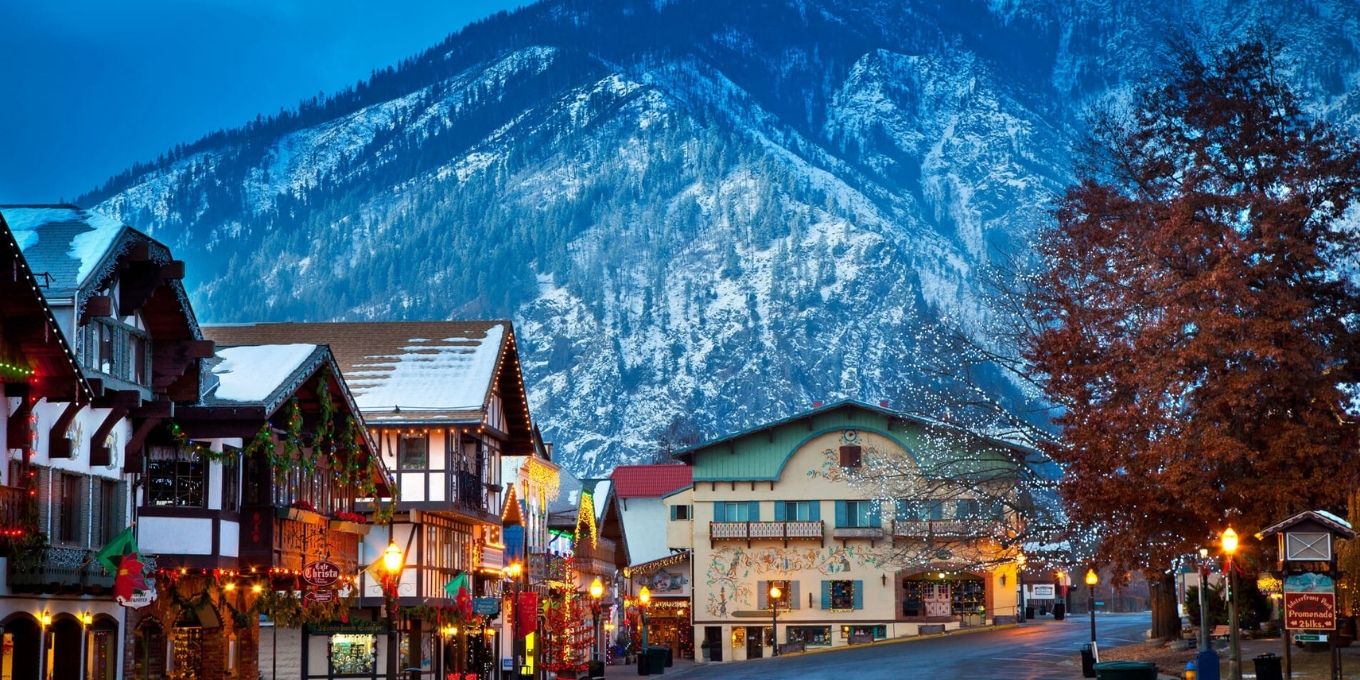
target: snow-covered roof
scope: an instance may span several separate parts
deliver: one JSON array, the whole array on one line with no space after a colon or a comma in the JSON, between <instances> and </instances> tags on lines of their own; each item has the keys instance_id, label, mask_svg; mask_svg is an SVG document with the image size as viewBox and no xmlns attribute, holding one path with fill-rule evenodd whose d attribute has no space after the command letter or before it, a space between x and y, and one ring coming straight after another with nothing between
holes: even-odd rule
<instances>
[{"instance_id":1,"label":"snow-covered roof","mask_svg":"<svg viewBox=\"0 0 1360 680\"><path fill-rule=\"evenodd\" d=\"M211 371L220 379L217 388L211 396L216 401L241 402L265 402L293 376L303 364L317 352L319 345L293 344L228 347L217 349L216 356L220 361Z\"/></svg>"},{"instance_id":2,"label":"snow-covered roof","mask_svg":"<svg viewBox=\"0 0 1360 680\"><path fill-rule=\"evenodd\" d=\"M99 213L70 206L0 206L0 211L33 270L51 276L50 288L57 291L67 291L82 286L104 259L117 238L127 228L121 221Z\"/></svg>"},{"instance_id":3,"label":"snow-covered roof","mask_svg":"<svg viewBox=\"0 0 1360 680\"><path fill-rule=\"evenodd\" d=\"M509 321L480 321L472 322L432 321L428 322L279 323L213 326L205 330L206 335L222 346L272 344L313 343L328 345L341 367L344 378L369 424L420 422L480 422L504 353L512 344ZM520 394L503 395L507 418L527 421L527 410L519 400Z\"/></svg>"},{"instance_id":4,"label":"snow-covered roof","mask_svg":"<svg viewBox=\"0 0 1360 680\"><path fill-rule=\"evenodd\" d=\"M411 338L394 353L374 353L351 365L346 377L364 411L397 410L469 410L481 408L496 367L504 331L502 325L488 327L481 337L462 335L435 339Z\"/></svg>"}]
</instances>

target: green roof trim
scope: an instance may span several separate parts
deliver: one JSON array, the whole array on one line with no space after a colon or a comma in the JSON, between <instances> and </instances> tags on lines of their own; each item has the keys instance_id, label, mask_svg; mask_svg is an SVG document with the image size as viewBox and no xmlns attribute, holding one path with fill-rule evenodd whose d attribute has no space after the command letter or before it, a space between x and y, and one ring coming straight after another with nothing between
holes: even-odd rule
<instances>
[{"instance_id":1,"label":"green roof trim","mask_svg":"<svg viewBox=\"0 0 1360 680\"><path fill-rule=\"evenodd\" d=\"M928 452L937 446L925 440L921 431L948 425L906 415L853 400L842 400L826 406L749 429L680 451L675 456L693 466L693 482L778 481L792 456L815 438L846 429L875 434L895 443L918 466L930 467L933 455ZM1005 460L1005 456L986 455L987 448L994 446L1025 454L1028 448L976 435L960 430L958 443L948 445L949 451L968 454L958 458L973 461L969 466L990 461L1010 467L1023 467L1023 460ZM978 470L960 470L962 474L979 474Z\"/></svg>"}]
</instances>

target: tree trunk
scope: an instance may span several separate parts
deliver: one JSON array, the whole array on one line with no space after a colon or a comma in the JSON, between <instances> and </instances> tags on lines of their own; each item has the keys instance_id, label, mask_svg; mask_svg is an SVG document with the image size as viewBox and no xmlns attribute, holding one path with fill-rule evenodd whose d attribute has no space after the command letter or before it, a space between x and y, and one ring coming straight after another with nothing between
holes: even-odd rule
<instances>
[{"instance_id":1,"label":"tree trunk","mask_svg":"<svg viewBox=\"0 0 1360 680\"><path fill-rule=\"evenodd\" d=\"M1164 640L1179 639L1181 631L1181 621L1178 610L1177 593L1174 574L1163 571L1146 573L1149 588L1152 624L1152 638Z\"/></svg>"}]
</instances>

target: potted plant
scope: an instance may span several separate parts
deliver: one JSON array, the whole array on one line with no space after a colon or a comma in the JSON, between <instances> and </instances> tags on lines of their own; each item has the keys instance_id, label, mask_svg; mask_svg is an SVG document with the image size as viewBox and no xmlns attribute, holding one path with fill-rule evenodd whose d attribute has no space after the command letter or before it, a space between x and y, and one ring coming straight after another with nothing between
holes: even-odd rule
<instances>
[{"instance_id":1,"label":"potted plant","mask_svg":"<svg viewBox=\"0 0 1360 680\"><path fill-rule=\"evenodd\" d=\"M701 644L701 655L702 661L706 663L711 661L712 650L711 649L712 644L710 639L705 638Z\"/></svg>"}]
</instances>

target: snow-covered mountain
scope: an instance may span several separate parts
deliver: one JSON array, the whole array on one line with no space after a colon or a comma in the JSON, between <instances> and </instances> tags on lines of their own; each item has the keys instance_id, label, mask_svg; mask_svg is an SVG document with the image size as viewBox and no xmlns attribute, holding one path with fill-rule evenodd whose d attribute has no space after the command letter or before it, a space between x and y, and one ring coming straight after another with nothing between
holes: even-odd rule
<instances>
[{"instance_id":1,"label":"snow-covered mountain","mask_svg":"<svg viewBox=\"0 0 1360 680\"><path fill-rule=\"evenodd\" d=\"M1121 101L1134 83L1161 72L1176 36L1205 51L1272 27L1286 72L1317 112L1353 130L1360 129L1360 6L1350 0L1198 0L1193 2L976 0L546 0L513 14L494 17L330 100L307 102L295 113L206 138L113 179L82 201L153 233L187 259L197 312L209 321L513 317L519 329L532 406L564 464L586 475L653 454L661 438L721 434L841 396L925 411L921 357L937 352L927 330L944 317L985 340L993 320L976 272L1023 244L1068 181L1084 113L1094 104Z\"/></svg>"}]
</instances>

